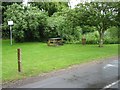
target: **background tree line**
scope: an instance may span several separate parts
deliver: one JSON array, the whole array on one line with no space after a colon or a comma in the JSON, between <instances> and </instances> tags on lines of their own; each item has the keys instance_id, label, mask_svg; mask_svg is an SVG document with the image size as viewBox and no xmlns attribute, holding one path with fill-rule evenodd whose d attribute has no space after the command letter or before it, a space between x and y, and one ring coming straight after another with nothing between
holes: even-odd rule
<instances>
[{"instance_id":1,"label":"background tree line","mask_svg":"<svg viewBox=\"0 0 120 90\"><path fill-rule=\"evenodd\" d=\"M73 10L69 7L67 2L34 2L28 3L31 5L29 6L24 6L20 3L8 3L3 2L2 5L3 14L2 15L2 19L3 23L2 28L3 33L3 38L8 37L9 37L9 28L7 24L8 19L9 20L13 20L14 22L13 30L14 40L17 42L36 41L46 41L49 39L47 38L56 37L60 37L64 39L66 43L81 43L82 36L84 35L86 38L88 44L95 44L99 43L100 48L104 43L118 43L119 29L120 21L119 17L120 11L120 2L94 2L82 4L82 3L77 5Z\"/></svg>"}]
</instances>

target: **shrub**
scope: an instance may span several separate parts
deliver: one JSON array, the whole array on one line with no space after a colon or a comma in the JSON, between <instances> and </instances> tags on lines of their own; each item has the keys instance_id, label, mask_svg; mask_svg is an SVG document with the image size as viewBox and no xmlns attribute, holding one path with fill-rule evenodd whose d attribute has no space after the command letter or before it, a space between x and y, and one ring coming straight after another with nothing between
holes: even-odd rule
<instances>
[{"instance_id":1,"label":"shrub","mask_svg":"<svg viewBox=\"0 0 120 90\"><path fill-rule=\"evenodd\" d=\"M114 27L109 28L105 33L104 40L105 45L106 44L118 44L119 43L118 40L118 28Z\"/></svg>"},{"instance_id":2,"label":"shrub","mask_svg":"<svg viewBox=\"0 0 120 90\"><path fill-rule=\"evenodd\" d=\"M3 14L7 17L5 18L4 19L4 27L3 25L4 30L8 30L8 28L7 21L9 20L13 20L14 23L13 28L14 31L13 34L15 41L16 42L30 41L34 41L39 40L43 37L43 30L45 26L47 15L46 13L41 11L36 7L31 7L33 6L28 7L24 7L24 9L22 5L19 5L16 3L8 6L7 7L6 12Z\"/></svg>"},{"instance_id":3,"label":"shrub","mask_svg":"<svg viewBox=\"0 0 120 90\"><path fill-rule=\"evenodd\" d=\"M86 44L97 44L99 40L99 34L96 30L95 32L85 34L86 42Z\"/></svg>"}]
</instances>

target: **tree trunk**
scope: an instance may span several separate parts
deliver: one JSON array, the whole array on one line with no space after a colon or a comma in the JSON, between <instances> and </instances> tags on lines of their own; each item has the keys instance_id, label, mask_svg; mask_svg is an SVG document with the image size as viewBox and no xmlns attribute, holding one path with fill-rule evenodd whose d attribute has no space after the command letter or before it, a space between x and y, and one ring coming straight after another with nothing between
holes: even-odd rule
<instances>
[{"instance_id":1,"label":"tree trunk","mask_svg":"<svg viewBox=\"0 0 120 90\"><path fill-rule=\"evenodd\" d=\"M103 40L104 36L104 32L100 32L100 38L99 43L99 47L103 47L103 43L104 41Z\"/></svg>"}]
</instances>

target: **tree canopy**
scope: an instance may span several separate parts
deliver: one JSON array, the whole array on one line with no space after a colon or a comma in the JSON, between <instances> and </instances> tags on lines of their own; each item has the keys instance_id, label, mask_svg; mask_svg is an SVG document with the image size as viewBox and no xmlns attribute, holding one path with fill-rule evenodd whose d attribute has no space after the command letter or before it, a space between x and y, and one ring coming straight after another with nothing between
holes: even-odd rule
<instances>
[{"instance_id":1,"label":"tree canopy","mask_svg":"<svg viewBox=\"0 0 120 90\"><path fill-rule=\"evenodd\" d=\"M98 31L100 36L99 41L99 46L101 47L103 44L103 40L105 31L109 28L113 26L117 26L118 21L117 23L116 19L118 14L118 9L117 4L116 2L112 3L114 2L93 2L91 3L80 4L76 7L76 11L79 11L77 16L79 16L78 19L80 20L78 24L83 25L95 26L97 31ZM85 12L82 12L83 11ZM80 13L81 12L83 13Z\"/></svg>"},{"instance_id":2,"label":"tree canopy","mask_svg":"<svg viewBox=\"0 0 120 90\"><path fill-rule=\"evenodd\" d=\"M45 12L43 12L36 7L24 7L24 9L22 5L19 5L15 3L15 4L12 5L7 7L7 9L5 13L3 14L7 17L3 20L5 21L4 24L4 28L7 29L8 29L7 21L9 20L13 20L14 24L13 28L14 32L13 31L15 41L19 42L28 41L33 41L39 39L40 39L39 33L40 35L41 33L41 32L44 28L45 22L47 17L47 13ZM39 27L42 27L40 30ZM17 10L14 10L15 9Z\"/></svg>"},{"instance_id":3,"label":"tree canopy","mask_svg":"<svg viewBox=\"0 0 120 90\"><path fill-rule=\"evenodd\" d=\"M98 42L100 47L102 47L105 40L105 43L107 39L105 35L112 36L116 35L116 31L120 30L118 29L120 24L119 20L120 8L119 9L120 2L98 2L82 3L78 4L74 9L69 8L67 3L61 2L32 2L31 1L30 6L24 6L20 3L11 3L7 5L3 3L4 8L2 9L4 10L3 17L3 33L9 31L9 26L8 28L7 22L8 20L12 20L14 21L13 32L14 38L16 42L33 41L46 41L48 38L53 37L62 37L65 41L67 43L81 43L82 36L86 36L87 40L88 43L92 43L90 40L94 41L94 44ZM105 34L108 33L113 33L113 35L109 34ZM114 29L109 29L112 28L115 27ZM109 31L109 32L106 31L110 30Z\"/></svg>"}]
</instances>

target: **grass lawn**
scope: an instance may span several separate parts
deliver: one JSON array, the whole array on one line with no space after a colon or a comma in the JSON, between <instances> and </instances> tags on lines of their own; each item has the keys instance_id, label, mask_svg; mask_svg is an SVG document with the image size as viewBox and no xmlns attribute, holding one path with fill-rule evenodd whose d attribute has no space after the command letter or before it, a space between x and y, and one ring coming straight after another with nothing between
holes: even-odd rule
<instances>
[{"instance_id":1,"label":"grass lawn","mask_svg":"<svg viewBox=\"0 0 120 90\"><path fill-rule=\"evenodd\" d=\"M42 73L49 72L53 70L57 70L58 69L67 67L74 64L78 64L90 61L101 58L109 57L113 56L117 56L118 52L118 45L116 44L112 44L104 45L104 47L100 48L99 49L98 45L86 45L84 46L80 44L66 44L62 46L54 47L50 47L45 43L36 42L28 43L13 43L13 46L10 46L10 44L9 40L3 40L2 47L2 76L3 82L9 81L12 80L17 80L23 78L29 77L31 76L35 76ZM17 70L17 48L21 48L22 50L22 67L23 71L22 73L18 73Z\"/></svg>"}]
</instances>

